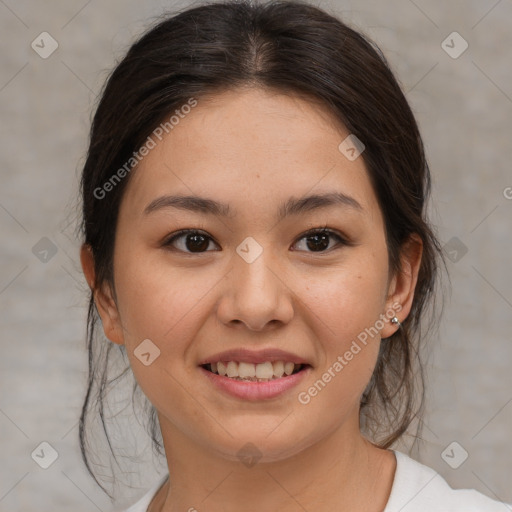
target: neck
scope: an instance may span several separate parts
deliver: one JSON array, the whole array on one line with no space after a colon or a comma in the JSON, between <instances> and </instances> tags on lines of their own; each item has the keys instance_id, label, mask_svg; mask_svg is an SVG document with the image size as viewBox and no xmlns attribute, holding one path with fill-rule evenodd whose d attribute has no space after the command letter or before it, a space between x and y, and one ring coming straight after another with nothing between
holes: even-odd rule
<instances>
[{"instance_id":1,"label":"neck","mask_svg":"<svg viewBox=\"0 0 512 512\"><path fill-rule=\"evenodd\" d=\"M148 512L194 512L204 510L211 512L233 512L243 510L247 512L266 510L285 512L295 512L300 509L320 512L336 510L340 512L357 511L380 512L385 508L392 486L396 464L393 452L378 448L362 437L358 428L354 435L349 433L349 426L343 427L297 454L274 461L243 465L238 459L230 460L206 447L198 445L160 416L160 420L170 477L152 502Z\"/></svg>"}]
</instances>

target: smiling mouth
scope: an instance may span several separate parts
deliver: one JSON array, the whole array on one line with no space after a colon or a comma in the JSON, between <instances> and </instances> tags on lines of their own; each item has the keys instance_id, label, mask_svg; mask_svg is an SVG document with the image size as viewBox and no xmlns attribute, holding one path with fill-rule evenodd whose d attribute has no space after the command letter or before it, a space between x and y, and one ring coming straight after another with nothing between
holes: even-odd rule
<instances>
[{"instance_id":1,"label":"smiling mouth","mask_svg":"<svg viewBox=\"0 0 512 512\"><path fill-rule=\"evenodd\" d=\"M232 361L220 362L214 363L208 363L200 365L204 369L216 375L226 377L234 380L252 382L265 382L285 378L298 373L311 366L307 364L295 364L291 362L287 362L279 361L256 364Z\"/></svg>"}]
</instances>

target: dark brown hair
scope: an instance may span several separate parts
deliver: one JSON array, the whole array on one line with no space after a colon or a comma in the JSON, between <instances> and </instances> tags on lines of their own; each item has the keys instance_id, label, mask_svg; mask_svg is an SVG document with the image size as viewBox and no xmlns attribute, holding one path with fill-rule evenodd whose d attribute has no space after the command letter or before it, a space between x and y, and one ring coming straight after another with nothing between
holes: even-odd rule
<instances>
[{"instance_id":1,"label":"dark brown hair","mask_svg":"<svg viewBox=\"0 0 512 512\"><path fill-rule=\"evenodd\" d=\"M366 149L362 155L384 217L390 267L392 273L400 270L400 249L413 233L423 240L423 253L412 310L398 331L382 343L376 368L361 401L361 415L363 428L380 447L388 448L403 435L424 406L424 383L422 366L417 356L423 336L420 323L428 306L433 305L437 271L443 258L439 244L427 220L426 204L430 191L430 174L417 124L403 92L379 48L360 33L319 8L302 2L277 0L264 3L241 1L206 3L165 17L135 42L108 78L95 113L90 134L90 143L81 181L83 208L82 230L84 243L91 247L95 260L96 286L106 283L114 289L112 260L119 205L130 175L123 177L102 200L96 192L128 161L162 120L193 98L199 100L204 96L248 85L300 95L323 104L339 122L364 143ZM89 357L88 387L80 419L79 434L83 458L90 473L101 487L91 467L86 432L91 409L97 408L107 440L115 459L104 417L104 402L112 386L130 371L124 348L94 335L99 319L91 292L87 320L87 346ZM164 455L155 409L149 404L147 429L157 453ZM114 376L109 376L114 347L118 347L125 366Z\"/></svg>"}]
</instances>

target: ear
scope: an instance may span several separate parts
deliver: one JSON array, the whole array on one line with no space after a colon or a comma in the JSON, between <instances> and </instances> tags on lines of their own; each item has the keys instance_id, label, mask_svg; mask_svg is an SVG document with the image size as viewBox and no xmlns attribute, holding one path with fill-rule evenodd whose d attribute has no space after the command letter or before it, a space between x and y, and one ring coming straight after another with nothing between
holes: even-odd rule
<instances>
[{"instance_id":1,"label":"ear","mask_svg":"<svg viewBox=\"0 0 512 512\"><path fill-rule=\"evenodd\" d=\"M389 313L393 312L401 323L406 319L410 312L413 302L423 250L423 244L422 239L414 232L402 246L400 253L401 268L391 279L388 289L388 293L386 301L386 315L388 319L384 327L381 332L381 337L386 338L395 333L398 327L390 322Z\"/></svg>"},{"instance_id":2,"label":"ear","mask_svg":"<svg viewBox=\"0 0 512 512\"><path fill-rule=\"evenodd\" d=\"M84 275L93 294L96 307L101 318L103 329L106 337L113 342L120 345L124 344L124 339L118 309L112 293L111 287L106 283L97 288L95 278L94 257L91 247L87 244L83 244L80 253L80 259Z\"/></svg>"}]
</instances>

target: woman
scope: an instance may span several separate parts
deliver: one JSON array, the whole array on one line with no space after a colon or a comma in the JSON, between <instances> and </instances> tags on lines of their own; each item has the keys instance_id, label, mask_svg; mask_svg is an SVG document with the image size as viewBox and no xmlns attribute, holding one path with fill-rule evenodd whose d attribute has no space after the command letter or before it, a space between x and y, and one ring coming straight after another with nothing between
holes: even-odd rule
<instances>
[{"instance_id":1,"label":"woman","mask_svg":"<svg viewBox=\"0 0 512 512\"><path fill-rule=\"evenodd\" d=\"M280 1L261 4L238 2L204 4L163 20L134 44L108 80L94 118L88 155L82 176L84 242L81 253L82 268L91 289L88 321L90 366L89 387L82 412L80 434L85 463L94 477L86 448L87 422L94 387L98 387L101 412L108 385L108 359L114 345L126 353L136 382L151 404L151 436L156 448L164 448L169 473L128 512L303 510L316 511L503 511L506 506L473 490L454 490L434 471L391 447L406 431L423 406L422 372L416 356L422 344L419 325L434 294L441 250L424 213L431 180L417 124L403 94L380 51L360 34L316 7L301 3ZM99 319L108 341L96 340L94 333Z\"/></svg>"}]
</instances>

